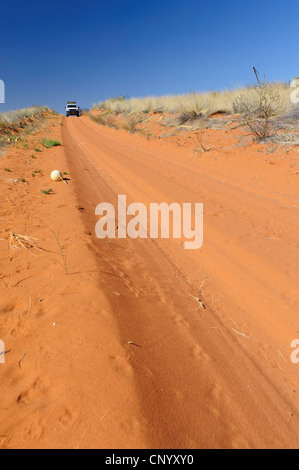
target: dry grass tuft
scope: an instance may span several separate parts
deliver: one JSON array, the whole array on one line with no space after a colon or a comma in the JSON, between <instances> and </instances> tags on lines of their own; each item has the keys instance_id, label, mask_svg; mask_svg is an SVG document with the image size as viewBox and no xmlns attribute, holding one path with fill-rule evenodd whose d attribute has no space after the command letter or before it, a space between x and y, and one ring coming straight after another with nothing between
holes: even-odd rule
<instances>
[{"instance_id":1,"label":"dry grass tuft","mask_svg":"<svg viewBox=\"0 0 299 470\"><path fill-rule=\"evenodd\" d=\"M22 248L24 249L33 256L38 256L31 252L35 249L37 250L42 251L44 250L38 245L37 240L36 238L25 236L27 235L21 235L14 232L11 232L9 241L10 243L10 247L15 250Z\"/></svg>"},{"instance_id":2,"label":"dry grass tuft","mask_svg":"<svg viewBox=\"0 0 299 470\"><path fill-rule=\"evenodd\" d=\"M109 111L99 115L94 115L91 113L87 113L90 119L97 123L97 124L106 126L117 129L119 128L116 117L110 114L110 111Z\"/></svg>"},{"instance_id":3,"label":"dry grass tuft","mask_svg":"<svg viewBox=\"0 0 299 470\"><path fill-rule=\"evenodd\" d=\"M139 120L135 117L133 115L122 121L120 127L125 130L129 131L131 134L135 132L136 130L137 124L138 126Z\"/></svg>"}]
</instances>

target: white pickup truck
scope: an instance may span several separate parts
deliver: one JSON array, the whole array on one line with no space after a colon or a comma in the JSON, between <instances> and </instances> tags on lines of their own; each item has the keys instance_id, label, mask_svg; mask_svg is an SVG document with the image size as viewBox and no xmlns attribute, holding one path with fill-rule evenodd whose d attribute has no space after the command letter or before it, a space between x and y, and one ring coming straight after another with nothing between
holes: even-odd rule
<instances>
[{"instance_id":1,"label":"white pickup truck","mask_svg":"<svg viewBox=\"0 0 299 470\"><path fill-rule=\"evenodd\" d=\"M71 115L76 115L78 118L80 114L80 108L78 107L76 102L67 102L67 104L65 108L66 112L66 117L70 116Z\"/></svg>"}]
</instances>

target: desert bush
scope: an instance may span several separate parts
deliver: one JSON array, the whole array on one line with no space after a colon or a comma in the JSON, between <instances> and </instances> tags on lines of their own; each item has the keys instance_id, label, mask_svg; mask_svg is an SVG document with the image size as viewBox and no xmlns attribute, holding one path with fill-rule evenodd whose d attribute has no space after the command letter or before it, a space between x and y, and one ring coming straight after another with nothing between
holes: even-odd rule
<instances>
[{"instance_id":1,"label":"desert bush","mask_svg":"<svg viewBox=\"0 0 299 470\"><path fill-rule=\"evenodd\" d=\"M272 123L272 118L282 112L283 108L279 92L265 79L261 82L259 80L256 86L252 87L250 95L241 94L235 101L235 108L242 116L242 121L256 138L260 140L270 136L276 131Z\"/></svg>"},{"instance_id":2,"label":"desert bush","mask_svg":"<svg viewBox=\"0 0 299 470\"><path fill-rule=\"evenodd\" d=\"M91 114L93 113L88 113L89 118L98 124L101 125L107 126L115 129L119 127L116 120L115 116L110 114L110 111L107 112L99 115Z\"/></svg>"},{"instance_id":3,"label":"desert bush","mask_svg":"<svg viewBox=\"0 0 299 470\"><path fill-rule=\"evenodd\" d=\"M197 120L201 118L202 116L202 114L195 111L188 111L181 114L178 119L179 124L182 125L188 122L192 122Z\"/></svg>"},{"instance_id":4,"label":"desert bush","mask_svg":"<svg viewBox=\"0 0 299 470\"><path fill-rule=\"evenodd\" d=\"M101 125L105 125L105 120L103 118L107 113L102 114L100 115L96 115L89 112L88 114L87 114L90 119L95 122Z\"/></svg>"},{"instance_id":5,"label":"desert bush","mask_svg":"<svg viewBox=\"0 0 299 470\"><path fill-rule=\"evenodd\" d=\"M116 120L115 116L111 115L112 114L107 114L104 119L105 125L109 127L117 129L119 127Z\"/></svg>"},{"instance_id":6,"label":"desert bush","mask_svg":"<svg viewBox=\"0 0 299 470\"><path fill-rule=\"evenodd\" d=\"M131 116L126 119L124 119L121 123L121 128L125 130L126 130L132 134L133 133L136 131L136 128L139 122L139 121L136 117L132 116Z\"/></svg>"}]
</instances>

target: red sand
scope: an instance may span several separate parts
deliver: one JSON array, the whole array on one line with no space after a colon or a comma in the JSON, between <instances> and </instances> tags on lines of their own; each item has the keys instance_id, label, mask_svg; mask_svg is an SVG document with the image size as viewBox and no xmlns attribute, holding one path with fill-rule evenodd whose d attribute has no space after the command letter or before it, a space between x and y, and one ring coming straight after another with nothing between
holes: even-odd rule
<instances>
[{"instance_id":1,"label":"red sand","mask_svg":"<svg viewBox=\"0 0 299 470\"><path fill-rule=\"evenodd\" d=\"M213 448L299 447L297 386L299 367L290 362L291 341L298 336L298 189L297 152L278 149L272 154L261 153L261 145L249 143L247 147L235 147L238 130L226 136L225 149L219 148L224 139L214 131L204 131L205 145L212 149L198 156L193 151L195 136L190 134L191 143L178 148L175 136L164 143L98 126L86 117L62 119L53 118L32 138L28 150L12 148L0 159L0 184L2 200L0 219L0 337L6 345L6 364L0 364L1 395L0 402L0 447L5 448ZM180 240L99 240L94 235L96 205L104 201L116 204L117 194L127 194L128 202L204 202L204 246L198 251L183 250ZM8 245L11 231L36 238L45 252L34 251L35 257L22 248L16 252ZM63 138L63 146L37 152L32 150L43 135ZM49 173L57 168L68 173L69 185L50 182ZM66 255L68 270L66 275L56 239L45 223L57 234ZM6 179L24 177L27 182L12 183ZM40 190L53 188L54 194L44 195ZM205 309L193 297L200 299Z\"/></svg>"}]
</instances>

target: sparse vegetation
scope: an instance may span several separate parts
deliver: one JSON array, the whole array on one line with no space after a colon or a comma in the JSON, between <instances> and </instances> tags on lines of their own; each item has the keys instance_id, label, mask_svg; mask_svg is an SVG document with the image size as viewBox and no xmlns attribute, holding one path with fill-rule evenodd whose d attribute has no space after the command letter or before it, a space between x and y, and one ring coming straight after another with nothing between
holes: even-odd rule
<instances>
[{"instance_id":1,"label":"sparse vegetation","mask_svg":"<svg viewBox=\"0 0 299 470\"><path fill-rule=\"evenodd\" d=\"M30 134L39 127L43 119L51 112L48 108L44 107L33 106L29 108L0 113L0 145L16 144L17 148L19 143L23 142L24 149L28 149L28 143L24 135Z\"/></svg>"},{"instance_id":2,"label":"sparse vegetation","mask_svg":"<svg viewBox=\"0 0 299 470\"><path fill-rule=\"evenodd\" d=\"M186 111L188 112L183 112L179 117L179 124L182 125L187 124L185 123L195 121L197 120L201 118L202 118L203 115L202 114L195 111Z\"/></svg>"},{"instance_id":3,"label":"sparse vegetation","mask_svg":"<svg viewBox=\"0 0 299 470\"><path fill-rule=\"evenodd\" d=\"M203 131L205 128L207 124L207 119L202 118L200 122L200 126L199 130L196 134L197 142L198 140L199 146L194 150L200 153L209 151L209 149L204 146L203 139Z\"/></svg>"},{"instance_id":4,"label":"sparse vegetation","mask_svg":"<svg viewBox=\"0 0 299 470\"><path fill-rule=\"evenodd\" d=\"M117 114L122 113L146 113L150 112L161 113L181 114L188 113L184 118L194 119L202 115L211 116L212 114L221 113L233 114L242 112L238 100L242 95L250 102L255 101L256 91L256 87L249 86L248 88L226 91L216 91L197 93L193 92L188 94L178 95L167 95L159 97L153 96L142 98L136 98L124 99L124 97L110 99L99 103L96 109L106 110ZM269 86L273 92L278 94L283 109L286 111L291 108L289 85L284 83L274 83Z\"/></svg>"},{"instance_id":5,"label":"sparse vegetation","mask_svg":"<svg viewBox=\"0 0 299 470\"><path fill-rule=\"evenodd\" d=\"M257 85L252 88L253 95L249 98L242 94L236 99L236 103L243 117L243 122L254 136L259 140L267 138L275 133L275 129L271 120L275 116L279 115L284 110L282 104L280 95L277 89L276 89L265 79L261 82L255 69L254 70L257 80Z\"/></svg>"},{"instance_id":6,"label":"sparse vegetation","mask_svg":"<svg viewBox=\"0 0 299 470\"><path fill-rule=\"evenodd\" d=\"M94 115L90 113L88 113L88 117L89 116L91 120L95 121L96 123L100 125L104 125L109 127L117 129L119 127L116 120L116 117L112 115L110 115L110 111L108 111L104 113L99 115Z\"/></svg>"},{"instance_id":7,"label":"sparse vegetation","mask_svg":"<svg viewBox=\"0 0 299 470\"><path fill-rule=\"evenodd\" d=\"M62 246L60 242L59 237L50 227L48 227L50 231L51 231L55 238L58 246L62 262L63 267L64 267L65 272L66 276L68 274L68 270L69 268L67 264L66 256L63 250Z\"/></svg>"},{"instance_id":8,"label":"sparse vegetation","mask_svg":"<svg viewBox=\"0 0 299 470\"><path fill-rule=\"evenodd\" d=\"M134 133L136 130L136 126L137 126L139 121L138 120L135 116L131 116L126 119L124 119L121 123L121 128L130 132L130 133Z\"/></svg>"},{"instance_id":9,"label":"sparse vegetation","mask_svg":"<svg viewBox=\"0 0 299 470\"><path fill-rule=\"evenodd\" d=\"M23 235L15 233L16 232L12 232L11 231L9 240L10 246L12 249L17 250L21 248L25 249L28 253L34 256L38 256L33 253L34 248L35 249L39 251L42 251L42 248L40 248L36 238L30 237L26 236L28 235Z\"/></svg>"},{"instance_id":10,"label":"sparse vegetation","mask_svg":"<svg viewBox=\"0 0 299 470\"><path fill-rule=\"evenodd\" d=\"M199 146L195 150L201 152L206 150L203 144L203 128L222 129L229 125L231 130L240 127L246 127L256 140L261 141L270 137L282 143L283 132L278 132L288 129L292 132L289 137L285 136L284 141L294 141L293 126L294 121L299 119L298 106L293 105L290 98L290 86L286 83L270 83L265 79L261 81L255 68L254 69L258 84L234 90L217 92L191 93L177 96L171 95L157 97L133 98L127 99L123 97L109 99L96 106L87 115L98 124L108 126L116 129L121 127L131 133L138 131L144 134L145 130L141 126L137 127L139 123L145 122L149 119L159 124L160 129L173 127L182 131L186 128L195 131L200 131L197 135ZM148 118L148 113L161 115L156 119Z\"/></svg>"},{"instance_id":11,"label":"sparse vegetation","mask_svg":"<svg viewBox=\"0 0 299 470\"><path fill-rule=\"evenodd\" d=\"M54 146L60 146L61 144L61 142L56 139L42 138L40 141L40 142L44 147L49 148L53 147Z\"/></svg>"},{"instance_id":12,"label":"sparse vegetation","mask_svg":"<svg viewBox=\"0 0 299 470\"><path fill-rule=\"evenodd\" d=\"M41 190L42 193L46 195L49 195L53 193L53 192L52 188L50 188L46 190Z\"/></svg>"},{"instance_id":13,"label":"sparse vegetation","mask_svg":"<svg viewBox=\"0 0 299 470\"><path fill-rule=\"evenodd\" d=\"M10 128L19 123L25 119L28 119L40 115L46 111L49 111L48 108L44 107L33 106L28 108L12 111L0 113L0 129Z\"/></svg>"},{"instance_id":14,"label":"sparse vegetation","mask_svg":"<svg viewBox=\"0 0 299 470\"><path fill-rule=\"evenodd\" d=\"M67 264L66 256L64 252L61 244L59 238L58 234L56 234L56 232L44 222L43 222L49 230L53 235L57 243L59 250L62 262L64 268L66 276L68 273L69 268Z\"/></svg>"}]
</instances>

